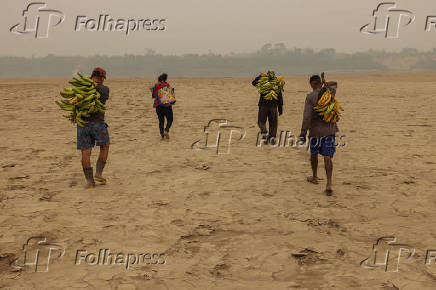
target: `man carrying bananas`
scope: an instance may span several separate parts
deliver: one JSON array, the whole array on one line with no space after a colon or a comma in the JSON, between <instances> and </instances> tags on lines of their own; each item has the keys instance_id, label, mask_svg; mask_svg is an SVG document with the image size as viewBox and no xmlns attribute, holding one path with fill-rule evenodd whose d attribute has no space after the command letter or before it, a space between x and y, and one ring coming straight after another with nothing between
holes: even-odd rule
<instances>
[{"instance_id":1,"label":"man carrying bananas","mask_svg":"<svg viewBox=\"0 0 436 290\"><path fill-rule=\"evenodd\" d=\"M305 103L301 132L300 137L300 141L305 145L307 132L309 129L309 138L311 157L312 176L308 177L307 181L314 184L318 184L318 177L317 173L318 163L318 154L323 155L327 179L327 183L325 193L329 196L333 195L332 182L333 163L332 160L336 150L335 143L335 134L339 131L336 122L327 122L322 119L314 109L318 104L320 92L323 86L328 87L333 96L336 92L337 82L331 82L328 83L322 80L320 76L315 75L310 78L310 85L313 91L307 95Z\"/></svg>"},{"instance_id":2,"label":"man carrying bananas","mask_svg":"<svg viewBox=\"0 0 436 290\"><path fill-rule=\"evenodd\" d=\"M104 111L98 111L93 113L88 117L81 117L85 123L81 126L77 125L77 149L82 151L82 165L86 180L87 180L87 188L91 188L95 187L95 181L105 184L106 180L102 175L108 157L110 140L107 126L104 119L105 116ZM91 79L96 85L96 90L100 95L99 101L104 104L105 104L109 97L109 87L102 85L106 78L106 72L104 69L97 67L92 71ZM96 173L94 178L93 174L93 169L91 166L91 156L92 148L96 145L100 147L100 152L96 166Z\"/></svg>"},{"instance_id":3,"label":"man carrying bananas","mask_svg":"<svg viewBox=\"0 0 436 290\"><path fill-rule=\"evenodd\" d=\"M270 71L266 73L262 73L253 80L252 85L259 88L260 98L258 104L259 108L258 115L258 125L261 131L262 140L272 145L276 145L276 140L278 125L278 116L283 114L283 98L282 93L284 82L281 85L282 79L278 80L276 77L274 72ZM267 119L269 123L269 130L267 130L266 125ZM272 85L273 81L277 85Z\"/></svg>"}]
</instances>

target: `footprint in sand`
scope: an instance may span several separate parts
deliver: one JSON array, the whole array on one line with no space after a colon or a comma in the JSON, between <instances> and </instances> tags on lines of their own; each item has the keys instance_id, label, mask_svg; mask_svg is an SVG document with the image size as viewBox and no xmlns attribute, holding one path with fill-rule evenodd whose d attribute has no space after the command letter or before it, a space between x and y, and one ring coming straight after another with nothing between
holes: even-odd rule
<instances>
[{"instance_id":1,"label":"footprint in sand","mask_svg":"<svg viewBox=\"0 0 436 290\"><path fill-rule=\"evenodd\" d=\"M308 265L312 265L316 264L323 263L327 260L323 258L322 258L321 254L313 249L306 248L296 253L291 253L291 257L296 260L298 265L301 266Z\"/></svg>"},{"instance_id":2,"label":"footprint in sand","mask_svg":"<svg viewBox=\"0 0 436 290\"><path fill-rule=\"evenodd\" d=\"M16 166L16 164L5 164L7 165L3 165L2 168L12 168Z\"/></svg>"},{"instance_id":3,"label":"footprint in sand","mask_svg":"<svg viewBox=\"0 0 436 290\"><path fill-rule=\"evenodd\" d=\"M9 180L18 180L29 179L30 177L29 175L26 175L22 176L10 177Z\"/></svg>"},{"instance_id":4,"label":"footprint in sand","mask_svg":"<svg viewBox=\"0 0 436 290\"><path fill-rule=\"evenodd\" d=\"M160 207L169 205L170 203L169 201L159 200L155 201L153 201L151 206L154 207Z\"/></svg>"},{"instance_id":5,"label":"footprint in sand","mask_svg":"<svg viewBox=\"0 0 436 290\"><path fill-rule=\"evenodd\" d=\"M216 277L220 277L220 278L225 276L225 274L229 271L231 267L228 265L224 263L220 263L222 264L217 264L213 269L209 271L210 273L211 274Z\"/></svg>"},{"instance_id":6,"label":"footprint in sand","mask_svg":"<svg viewBox=\"0 0 436 290\"><path fill-rule=\"evenodd\" d=\"M177 219L170 222L172 223L170 224L181 227L185 225L184 224L183 220L179 219Z\"/></svg>"},{"instance_id":7,"label":"footprint in sand","mask_svg":"<svg viewBox=\"0 0 436 290\"><path fill-rule=\"evenodd\" d=\"M26 186L22 185L8 185L7 189L11 191L17 190L21 190L26 188Z\"/></svg>"},{"instance_id":8,"label":"footprint in sand","mask_svg":"<svg viewBox=\"0 0 436 290\"><path fill-rule=\"evenodd\" d=\"M50 192L46 192L48 193L44 193L39 199L40 201L44 201L51 202L54 196L56 196L56 193Z\"/></svg>"}]
</instances>

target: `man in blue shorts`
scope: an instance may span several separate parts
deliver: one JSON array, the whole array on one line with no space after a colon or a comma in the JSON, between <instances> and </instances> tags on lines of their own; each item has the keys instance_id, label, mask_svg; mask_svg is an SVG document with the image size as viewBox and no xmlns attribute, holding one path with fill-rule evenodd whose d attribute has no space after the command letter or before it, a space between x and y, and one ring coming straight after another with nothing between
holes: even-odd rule
<instances>
[{"instance_id":1,"label":"man in blue shorts","mask_svg":"<svg viewBox=\"0 0 436 290\"><path fill-rule=\"evenodd\" d=\"M333 163L332 160L336 150L335 141L335 134L339 131L336 123L327 123L322 120L314 109L318 102L318 96L322 86L321 76L315 75L310 78L310 84L313 90L306 98L300 139L305 143L307 131L309 130L309 142L311 154L311 158L312 176L308 177L307 181L314 184L318 184L318 177L317 173L318 165L318 153L324 157L324 161L327 179L327 183L325 193L329 196L333 195L332 182ZM335 88L338 83L332 82L329 84L333 94L335 94Z\"/></svg>"},{"instance_id":2,"label":"man in blue shorts","mask_svg":"<svg viewBox=\"0 0 436 290\"><path fill-rule=\"evenodd\" d=\"M95 188L95 181L104 184L106 183L106 179L102 175L108 157L110 140L108 130L108 126L104 120L104 113L98 112L86 118L82 117L83 120L87 122L84 127L77 126L77 149L82 151L82 160L81 160L83 169L87 183L87 188ZM106 78L106 72L104 69L97 67L92 71L91 79L97 84L96 89L101 95L99 100L104 104L105 104L109 97L109 87L102 85ZM95 178L93 174L93 169L91 166L91 155L92 149L95 145L100 147L100 152L96 166Z\"/></svg>"}]
</instances>

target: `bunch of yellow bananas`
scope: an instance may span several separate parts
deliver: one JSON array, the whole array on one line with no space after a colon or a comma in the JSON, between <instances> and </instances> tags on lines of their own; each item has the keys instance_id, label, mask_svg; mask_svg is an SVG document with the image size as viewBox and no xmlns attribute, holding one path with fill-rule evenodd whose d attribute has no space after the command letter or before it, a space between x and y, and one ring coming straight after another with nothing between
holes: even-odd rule
<instances>
[{"instance_id":1,"label":"bunch of yellow bananas","mask_svg":"<svg viewBox=\"0 0 436 290\"><path fill-rule=\"evenodd\" d=\"M324 122L331 123L335 123L339 121L341 117L341 115L340 111L344 111L341 105L332 94L330 88L327 87L324 93L318 102L314 109L322 119Z\"/></svg>"},{"instance_id":2,"label":"bunch of yellow bananas","mask_svg":"<svg viewBox=\"0 0 436 290\"><path fill-rule=\"evenodd\" d=\"M271 101L273 99L278 100L278 95L283 91L285 83L283 79L285 78L283 76L275 77L275 75L272 71L267 73L261 73L258 81L256 85L264 99Z\"/></svg>"},{"instance_id":3,"label":"bunch of yellow bananas","mask_svg":"<svg viewBox=\"0 0 436 290\"><path fill-rule=\"evenodd\" d=\"M105 105L99 101L100 95L96 89L96 85L93 81L82 74L78 73L79 78L74 77L69 83L75 87L73 88L65 88L59 93L66 100L56 101L56 103L62 110L72 112L65 117L82 128L86 122L81 117L90 117L92 113L100 112L105 113Z\"/></svg>"}]
</instances>

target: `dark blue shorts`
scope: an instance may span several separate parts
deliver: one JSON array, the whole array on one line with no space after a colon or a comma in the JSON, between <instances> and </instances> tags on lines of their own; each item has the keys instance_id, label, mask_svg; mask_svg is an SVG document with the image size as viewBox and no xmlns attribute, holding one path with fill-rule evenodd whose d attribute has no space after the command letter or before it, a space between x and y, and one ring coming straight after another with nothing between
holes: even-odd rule
<instances>
[{"instance_id":1,"label":"dark blue shorts","mask_svg":"<svg viewBox=\"0 0 436 290\"><path fill-rule=\"evenodd\" d=\"M330 136L318 137L319 138L314 137L310 137L310 150L312 155L317 155L319 154L323 156L327 156L333 158L334 155L336 150L336 145L335 143L336 139L335 135L328 135Z\"/></svg>"},{"instance_id":2,"label":"dark blue shorts","mask_svg":"<svg viewBox=\"0 0 436 290\"><path fill-rule=\"evenodd\" d=\"M86 123L84 127L77 126L77 149L80 150L92 148L95 146L99 146L109 144L110 140L108 130L108 125L103 122L92 122L90 123Z\"/></svg>"}]
</instances>

